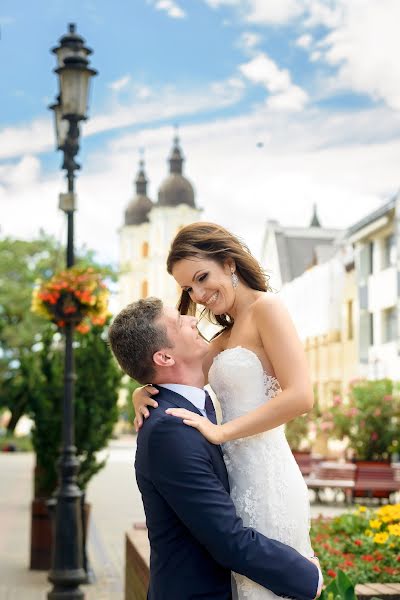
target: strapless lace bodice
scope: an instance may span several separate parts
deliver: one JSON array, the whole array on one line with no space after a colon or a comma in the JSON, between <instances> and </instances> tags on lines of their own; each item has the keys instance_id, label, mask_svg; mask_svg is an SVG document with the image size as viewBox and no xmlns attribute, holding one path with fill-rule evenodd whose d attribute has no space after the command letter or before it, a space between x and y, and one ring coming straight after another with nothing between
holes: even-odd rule
<instances>
[{"instance_id":1,"label":"strapless lace bodice","mask_svg":"<svg viewBox=\"0 0 400 600\"><path fill-rule=\"evenodd\" d=\"M210 384L217 396L221 406L224 422L231 420L256 408L271 398L275 397L281 390L279 383L275 377L267 374L264 370L260 360L254 352L246 348L240 346L226 349L216 356L209 372L209 378Z\"/></svg>"},{"instance_id":2,"label":"strapless lace bodice","mask_svg":"<svg viewBox=\"0 0 400 600\"><path fill-rule=\"evenodd\" d=\"M309 533L310 520L308 491L297 464L288 445L283 426L260 434L226 443L222 448L229 478L232 498L238 514L243 520L245 526L252 527L267 536L292 546L304 555L312 555ZM214 360L209 373L209 382L221 405L223 422L229 421L243 415L264 404L282 391L276 377L266 374L258 357L254 352L243 347L234 347L221 352ZM234 573L239 600L268 600L276 598L275 594L242 576Z\"/></svg>"}]
</instances>

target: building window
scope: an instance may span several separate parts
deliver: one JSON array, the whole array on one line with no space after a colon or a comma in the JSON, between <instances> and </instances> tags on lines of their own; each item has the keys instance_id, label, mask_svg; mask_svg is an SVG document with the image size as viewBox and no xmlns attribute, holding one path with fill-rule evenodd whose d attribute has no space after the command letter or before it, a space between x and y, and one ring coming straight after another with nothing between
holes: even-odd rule
<instances>
[{"instance_id":1,"label":"building window","mask_svg":"<svg viewBox=\"0 0 400 600\"><path fill-rule=\"evenodd\" d=\"M374 345L374 325L373 314L371 313L369 313L369 345L372 346Z\"/></svg>"},{"instance_id":2,"label":"building window","mask_svg":"<svg viewBox=\"0 0 400 600\"><path fill-rule=\"evenodd\" d=\"M385 237L384 240L383 264L383 269L391 267L396 265L396 238L394 234Z\"/></svg>"},{"instance_id":3,"label":"building window","mask_svg":"<svg viewBox=\"0 0 400 600\"><path fill-rule=\"evenodd\" d=\"M142 283L141 290L141 296L142 298L146 298L148 295L148 283L145 279Z\"/></svg>"},{"instance_id":4,"label":"building window","mask_svg":"<svg viewBox=\"0 0 400 600\"><path fill-rule=\"evenodd\" d=\"M361 247L360 254L360 276L362 280L367 279L368 276L373 273L373 243L372 241L367 244Z\"/></svg>"},{"instance_id":5,"label":"building window","mask_svg":"<svg viewBox=\"0 0 400 600\"><path fill-rule=\"evenodd\" d=\"M388 342L393 341L397 339L397 312L395 307L392 307L383 311L383 341Z\"/></svg>"},{"instance_id":6,"label":"building window","mask_svg":"<svg viewBox=\"0 0 400 600\"><path fill-rule=\"evenodd\" d=\"M144 241L142 245L142 256L143 258L147 258L149 253L149 245L147 241Z\"/></svg>"},{"instance_id":7,"label":"building window","mask_svg":"<svg viewBox=\"0 0 400 600\"><path fill-rule=\"evenodd\" d=\"M354 332L353 313L353 302L354 301L350 300L347 303L347 338L348 340L352 340L354 336Z\"/></svg>"},{"instance_id":8,"label":"building window","mask_svg":"<svg viewBox=\"0 0 400 600\"><path fill-rule=\"evenodd\" d=\"M374 264L373 266L374 258L374 243L371 241L369 244L369 249L370 247L369 254L369 274L372 274L374 270Z\"/></svg>"}]
</instances>

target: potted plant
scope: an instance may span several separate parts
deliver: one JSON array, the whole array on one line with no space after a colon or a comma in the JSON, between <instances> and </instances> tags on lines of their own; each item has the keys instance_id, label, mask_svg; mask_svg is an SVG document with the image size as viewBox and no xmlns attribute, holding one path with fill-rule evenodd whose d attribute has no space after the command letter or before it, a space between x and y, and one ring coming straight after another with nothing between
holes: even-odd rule
<instances>
[{"instance_id":1,"label":"potted plant","mask_svg":"<svg viewBox=\"0 0 400 600\"><path fill-rule=\"evenodd\" d=\"M75 441L80 468L76 480L82 492L82 515L89 513L84 509L85 491L90 478L104 466L105 462L97 460L96 453L105 446L112 433L113 427L118 417L117 398L121 374L109 350L104 334L104 326L108 317L108 291L102 280L101 272L90 267L86 268L78 265L55 274L51 279L43 283L39 282L33 293L31 310L63 329L68 322L72 322L78 333L76 340L75 358L77 378L75 389ZM57 485L57 474L56 461L61 443L61 403L63 384L63 350L53 331L48 329L42 340L42 350L32 356L38 375L31 399L31 415L35 424L32 434L37 460L35 472L35 489L32 513L31 568L49 568L51 549L48 532L51 526L48 510L49 501ZM47 521L47 530L43 535L43 540L36 542L36 529L43 529L35 518L35 511L40 511L40 520ZM86 567L86 551L83 562Z\"/></svg>"},{"instance_id":2,"label":"potted plant","mask_svg":"<svg viewBox=\"0 0 400 600\"><path fill-rule=\"evenodd\" d=\"M42 340L42 348L37 354L36 383L32 391L31 406L31 416L34 421L32 440L36 456L34 497L32 511L31 568L47 570L50 566L51 548L51 526L48 504L57 485L57 459L61 443L61 426L62 422L61 405L63 385L63 358L62 347L54 334L53 328L49 328ZM90 480L105 464L105 460L99 460L97 452L105 447L112 434L118 415L117 403L121 374L109 350L106 339L106 328L101 326L93 326L87 334L77 334L75 355L77 379L75 390L75 444L80 465L77 480L78 485L82 491L82 501L84 505L86 489ZM85 512L88 517L89 508L85 507Z\"/></svg>"},{"instance_id":3,"label":"potted plant","mask_svg":"<svg viewBox=\"0 0 400 600\"><path fill-rule=\"evenodd\" d=\"M54 323L60 328L64 327L67 322L73 322L77 331L81 333L87 333L92 325L104 325L108 315L108 303L109 293L102 279L102 274L91 267L83 267L78 265L57 273L47 281L38 283L33 292L31 308L33 312Z\"/></svg>"},{"instance_id":4,"label":"potted plant","mask_svg":"<svg viewBox=\"0 0 400 600\"><path fill-rule=\"evenodd\" d=\"M344 400L338 396L334 398L334 402L329 411L331 417L326 421L332 423L336 437L342 438L346 437L348 441L348 446L357 461L380 461L389 462L391 454L399 450L400 436L399 432L400 412L400 400L399 391L390 379L383 379L374 381L362 380L357 380L350 385L348 396Z\"/></svg>"},{"instance_id":5,"label":"potted plant","mask_svg":"<svg viewBox=\"0 0 400 600\"><path fill-rule=\"evenodd\" d=\"M305 476L310 474L312 465L311 452L311 445L309 437L311 418L309 414L305 414L290 421L285 426L285 434L290 447L303 475Z\"/></svg>"}]
</instances>

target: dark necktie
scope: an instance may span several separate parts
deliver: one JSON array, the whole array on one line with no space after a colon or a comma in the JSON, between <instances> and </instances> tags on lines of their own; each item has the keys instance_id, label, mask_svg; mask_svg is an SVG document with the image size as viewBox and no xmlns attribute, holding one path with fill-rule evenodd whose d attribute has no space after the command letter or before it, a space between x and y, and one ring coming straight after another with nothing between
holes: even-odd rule
<instances>
[{"instance_id":1,"label":"dark necktie","mask_svg":"<svg viewBox=\"0 0 400 600\"><path fill-rule=\"evenodd\" d=\"M215 409L210 396L208 392L205 389L205 411L208 418L212 423L217 424Z\"/></svg>"}]
</instances>

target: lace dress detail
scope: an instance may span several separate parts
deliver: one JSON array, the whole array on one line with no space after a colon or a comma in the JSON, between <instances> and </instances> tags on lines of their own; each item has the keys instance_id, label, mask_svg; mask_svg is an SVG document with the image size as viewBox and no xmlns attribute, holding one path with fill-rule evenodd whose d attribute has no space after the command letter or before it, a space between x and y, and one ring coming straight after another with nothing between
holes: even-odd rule
<instances>
[{"instance_id":1,"label":"lace dress detail","mask_svg":"<svg viewBox=\"0 0 400 600\"><path fill-rule=\"evenodd\" d=\"M223 452L230 482L231 496L239 515L243 520L245 526L254 528L268 537L282 542L294 548L306 557L313 554L309 537L310 515L308 492L306 485L285 437L283 425L272 430L253 436L229 442L223 445ZM222 352L215 358L209 373L209 381L221 405L223 422L229 421L256 408L277 395L281 390L276 378L265 373L259 359L255 353L243 347L235 347ZM234 574L238 593L238 600L261 600L277 598L275 594L243 576L239 574Z\"/></svg>"}]
</instances>

